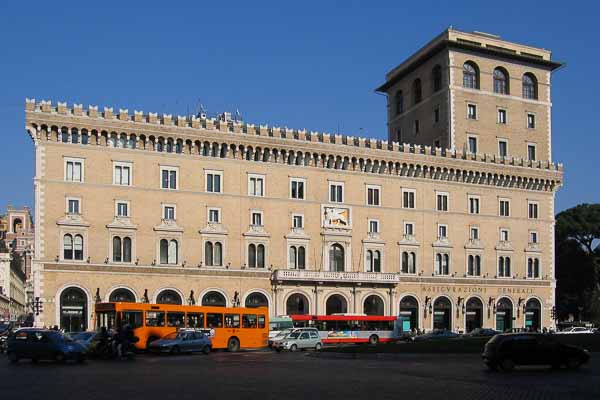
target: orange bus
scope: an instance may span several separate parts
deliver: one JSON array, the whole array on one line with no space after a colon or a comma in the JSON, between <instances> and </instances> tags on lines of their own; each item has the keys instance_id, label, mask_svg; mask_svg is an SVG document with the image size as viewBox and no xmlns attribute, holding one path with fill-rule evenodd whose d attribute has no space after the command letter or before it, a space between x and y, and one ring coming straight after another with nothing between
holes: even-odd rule
<instances>
[{"instance_id":1,"label":"orange bus","mask_svg":"<svg viewBox=\"0 0 600 400\"><path fill-rule=\"evenodd\" d=\"M215 349L226 349L234 352L242 348L259 348L267 346L269 329L268 308L264 307L252 308L236 308L163 304L130 303L126 302L112 302L95 304L96 328L106 327L112 329L123 324L129 324L133 329L134 335L140 340L134 345L139 349L147 349L148 344L173 332L180 328L195 328L204 330L207 334L214 330L211 346Z\"/></svg>"}]
</instances>

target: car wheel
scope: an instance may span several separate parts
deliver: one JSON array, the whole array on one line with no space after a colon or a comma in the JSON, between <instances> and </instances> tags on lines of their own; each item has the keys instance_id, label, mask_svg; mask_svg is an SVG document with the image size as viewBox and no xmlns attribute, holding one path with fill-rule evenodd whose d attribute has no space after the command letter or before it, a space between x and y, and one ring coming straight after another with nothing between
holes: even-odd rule
<instances>
[{"instance_id":1,"label":"car wheel","mask_svg":"<svg viewBox=\"0 0 600 400\"><path fill-rule=\"evenodd\" d=\"M317 343L315 347L315 349L316 351L320 351L322 347L321 343Z\"/></svg>"},{"instance_id":2,"label":"car wheel","mask_svg":"<svg viewBox=\"0 0 600 400\"><path fill-rule=\"evenodd\" d=\"M228 351L232 352L236 352L239 350L240 346L239 340L236 338L230 338L228 342L228 348L227 346Z\"/></svg>"},{"instance_id":3,"label":"car wheel","mask_svg":"<svg viewBox=\"0 0 600 400\"><path fill-rule=\"evenodd\" d=\"M376 335L371 335L369 338L369 344L374 345L378 344L379 340L379 337Z\"/></svg>"},{"instance_id":4,"label":"car wheel","mask_svg":"<svg viewBox=\"0 0 600 400\"><path fill-rule=\"evenodd\" d=\"M209 354L211 350L210 346L209 345L205 345L202 349L202 352L205 354Z\"/></svg>"},{"instance_id":5,"label":"car wheel","mask_svg":"<svg viewBox=\"0 0 600 400\"><path fill-rule=\"evenodd\" d=\"M55 361L59 363L62 363L66 361L66 358L64 353L60 352L55 355Z\"/></svg>"},{"instance_id":6,"label":"car wheel","mask_svg":"<svg viewBox=\"0 0 600 400\"><path fill-rule=\"evenodd\" d=\"M172 354L176 355L180 354L180 348L177 346L173 346L173 347L170 352Z\"/></svg>"},{"instance_id":7,"label":"car wheel","mask_svg":"<svg viewBox=\"0 0 600 400\"><path fill-rule=\"evenodd\" d=\"M292 352L296 352L298 350L298 346L295 344L294 344L290 347L290 351Z\"/></svg>"},{"instance_id":8,"label":"car wheel","mask_svg":"<svg viewBox=\"0 0 600 400\"><path fill-rule=\"evenodd\" d=\"M578 369L581 365L581 360L575 357L571 357L567 360L566 366L570 369Z\"/></svg>"},{"instance_id":9,"label":"car wheel","mask_svg":"<svg viewBox=\"0 0 600 400\"><path fill-rule=\"evenodd\" d=\"M11 363L17 363L19 360L19 358L17 354L13 352L9 352L8 354L8 358Z\"/></svg>"},{"instance_id":10,"label":"car wheel","mask_svg":"<svg viewBox=\"0 0 600 400\"><path fill-rule=\"evenodd\" d=\"M503 359L501 363L501 367L503 370L508 372L514 370L515 366L514 362L510 359Z\"/></svg>"}]
</instances>

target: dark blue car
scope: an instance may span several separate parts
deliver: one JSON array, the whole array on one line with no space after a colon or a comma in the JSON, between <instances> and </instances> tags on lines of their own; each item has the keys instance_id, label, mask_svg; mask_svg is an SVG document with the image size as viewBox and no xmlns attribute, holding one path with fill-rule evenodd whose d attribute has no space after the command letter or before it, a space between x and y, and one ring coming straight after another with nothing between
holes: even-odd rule
<instances>
[{"instance_id":1,"label":"dark blue car","mask_svg":"<svg viewBox=\"0 0 600 400\"><path fill-rule=\"evenodd\" d=\"M19 329L8 338L7 345L7 356L12 363L16 363L21 359L30 359L34 362L41 360L54 360L58 362L63 362L67 360L73 360L77 362L84 362L86 349L85 347L59 331L40 329Z\"/></svg>"}]
</instances>

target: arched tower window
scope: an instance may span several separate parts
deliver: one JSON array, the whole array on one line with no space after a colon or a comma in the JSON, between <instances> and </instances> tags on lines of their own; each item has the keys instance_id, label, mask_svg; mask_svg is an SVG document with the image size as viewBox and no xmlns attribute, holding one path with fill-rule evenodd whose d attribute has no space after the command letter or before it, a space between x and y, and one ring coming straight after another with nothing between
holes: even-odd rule
<instances>
[{"instance_id":1,"label":"arched tower window","mask_svg":"<svg viewBox=\"0 0 600 400\"><path fill-rule=\"evenodd\" d=\"M493 85L494 93L502 94L507 95L509 94L509 76L507 71L504 68L498 67L494 69L493 76Z\"/></svg>"},{"instance_id":2,"label":"arched tower window","mask_svg":"<svg viewBox=\"0 0 600 400\"><path fill-rule=\"evenodd\" d=\"M526 99L532 99L537 100L538 98L537 79L533 74L529 73L524 73L522 80L522 97Z\"/></svg>"},{"instance_id":3,"label":"arched tower window","mask_svg":"<svg viewBox=\"0 0 600 400\"><path fill-rule=\"evenodd\" d=\"M463 87L473 89L479 89L479 69L475 63L469 61L463 64Z\"/></svg>"}]
</instances>

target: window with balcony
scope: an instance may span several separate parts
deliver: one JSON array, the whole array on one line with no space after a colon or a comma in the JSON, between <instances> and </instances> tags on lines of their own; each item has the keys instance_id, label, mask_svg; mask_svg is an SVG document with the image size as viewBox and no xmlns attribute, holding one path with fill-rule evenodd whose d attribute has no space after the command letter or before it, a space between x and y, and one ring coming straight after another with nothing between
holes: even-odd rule
<instances>
[{"instance_id":1,"label":"window with balcony","mask_svg":"<svg viewBox=\"0 0 600 400\"><path fill-rule=\"evenodd\" d=\"M330 271L341 272L345 271L345 251L342 245L335 243L329 247L329 265Z\"/></svg>"},{"instance_id":2,"label":"window with balcony","mask_svg":"<svg viewBox=\"0 0 600 400\"><path fill-rule=\"evenodd\" d=\"M305 261L306 257L306 250L304 246L298 245L289 246L289 252L288 267L291 269L300 269L304 270L306 267Z\"/></svg>"},{"instance_id":3,"label":"window with balcony","mask_svg":"<svg viewBox=\"0 0 600 400\"><path fill-rule=\"evenodd\" d=\"M380 250L378 250L368 249L366 253L366 268L367 272L381 272L381 254Z\"/></svg>"},{"instance_id":4,"label":"window with balcony","mask_svg":"<svg viewBox=\"0 0 600 400\"><path fill-rule=\"evenodd\" d=\"M403 251L402 253L401 264L401 272L407 274L415 274L416 272L416 253L411 251Z\"/></svg>"}]
</instances>

